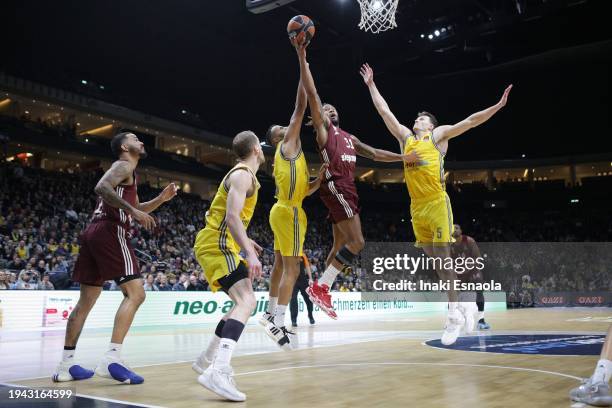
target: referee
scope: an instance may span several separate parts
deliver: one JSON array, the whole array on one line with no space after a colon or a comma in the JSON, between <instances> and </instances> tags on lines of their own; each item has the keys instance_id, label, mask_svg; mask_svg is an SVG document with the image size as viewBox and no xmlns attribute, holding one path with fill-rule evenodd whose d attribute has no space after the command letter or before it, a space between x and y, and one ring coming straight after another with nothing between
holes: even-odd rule
<instances>
[{"instance_id":1,"label":"referee","mask_svg":"<svg viewBox=\"0 0 612 408\"><path fill-rule=\"evenodd\" d=\"M297 298L298 292L301 292L302 296L307 307L309 320L311 325L315 325L315 321L313 317L313 304L306 292L306 288L311 285L313 282L310 264L306 255L302 255L300 262L300 272L294 285L292 297L290 303L290 310L292 325L292 327L297 327L298 303Z\"/></svg>"}]
</instances>

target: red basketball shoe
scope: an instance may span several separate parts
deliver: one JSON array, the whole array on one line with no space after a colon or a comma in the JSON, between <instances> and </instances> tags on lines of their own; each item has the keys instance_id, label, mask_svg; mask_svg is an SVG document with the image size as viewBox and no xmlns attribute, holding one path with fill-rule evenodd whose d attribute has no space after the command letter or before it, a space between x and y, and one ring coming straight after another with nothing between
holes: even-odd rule
<instances>
[{"instance_id":1,"label":"red basketball shoe","mask_svg":"<svg viewBox=\"0 0 612 408\"><path fill-rule=\"evenodd\" d=\"M326 284L321 285L315 280L313 284L306 289L306 291L310 298L312 302L324 311L328 316L334 320L338 318L337 314L334 310L331 300L331 296L329 293L329 288Z\"/></svg>"}]
</instances>

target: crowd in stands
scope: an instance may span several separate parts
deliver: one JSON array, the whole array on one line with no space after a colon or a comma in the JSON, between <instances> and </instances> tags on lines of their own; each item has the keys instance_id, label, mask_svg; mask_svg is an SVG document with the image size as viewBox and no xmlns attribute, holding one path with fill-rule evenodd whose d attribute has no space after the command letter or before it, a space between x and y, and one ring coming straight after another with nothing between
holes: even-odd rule
<instances>
[{"instance_id":1,"label":"crowd in stands","mask_svg":"<svg viewBox=\"0 0 612 408\"><path fill-rule=\"evenodd\" d=\"M14 162L0 165L0 289L45 290L78 288L70 279L79 251L79 235L89 221L95 202L93 187L102 174L101 170L84 172L54 172L22 166ZM195 236L202 227L209 202L197 196L180 192L172 201L161 206L154 214L157 224L155 230L147 231L134 224L131 242L139 259L143 284L146 291L204 291L209 289L202 270L191 252ZM541 214L515 212L509 217L476 209L455 211L455 220L464 220L462 229L480 242L507 241L589 241L588 231L595 240L610 241L612 227L608 214L589 210L588 217L577 214L551 213L543 220ZM610 254L587 266L569 252L557 253L551 248L550 259L534 252L536 246L517 257L506 258L502 270L513 269L504 283L506 290L518 293L527 285L521 278L527 274L531 289L552 291L612 289L608 267ZM366 242L414 241L406 198L404 206L390 206L383 211L364 200L361 218ZM307 200L305 207L308 217L308 230L304 247L315 279L323 272L332 241L330 222L326 218L326 211L316 195ZM261 292L269 289L269 277L273 261L273 240L267 218L274 199L262 197L248 231L250 237L266 249L262 255L263 277L253 282L254 289ZM361 291L365 286L365 270L358 263L339 275L332 290L340 291ZM142 183L137 190L142 202L160 193L158 189ZM104 289L117 290L116 284L111 281L105 283ZM549 259L545 266L535 265L536 259Z\"/></svg>"}]
</instances>

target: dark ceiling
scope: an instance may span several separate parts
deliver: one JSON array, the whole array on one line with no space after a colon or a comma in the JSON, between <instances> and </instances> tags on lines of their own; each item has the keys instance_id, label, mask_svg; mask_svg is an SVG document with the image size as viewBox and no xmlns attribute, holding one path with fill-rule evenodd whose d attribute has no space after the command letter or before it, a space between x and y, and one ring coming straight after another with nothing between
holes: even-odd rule
<instances>
[{"instance_id":1,"label":"dark ceiling","mask_svg":"<svg viewBox=\"0 0 612 408\"><path fill-rule=\"evenodd\" d=\"M3 41L0 69L15 75L83 93L171 119L177 119L230 137L246 127L262 135L271 122L286 122L291 114L298 77L297 59L286 38L285 25L294 14L307 14L315 20L318 32L309 49L309 60L322 99L338 106L342 126L368 143L395 150L396 146L372 106L368 94L357 72L361 63L367 61L374 67L378 85L401 121L411 124L418 109L433 111L442 123L451 123L496 102L507 83L515 84L507 108L485 125L454 141L449 152L450 159L515 158L524 153L530 157L606 151L612 151L609 99L612 38L605 0L399 0L398 29L377 35L358 31L359 9L356 0L301 0L259 16L246 11L243 0L133 0L129 1L109 0L93 2L3 1L1 6ZM427 35L443 27L448 30L431 41ZM304 130L305 145L313 150L311 133Z\"/></svg>"}]
</instances>

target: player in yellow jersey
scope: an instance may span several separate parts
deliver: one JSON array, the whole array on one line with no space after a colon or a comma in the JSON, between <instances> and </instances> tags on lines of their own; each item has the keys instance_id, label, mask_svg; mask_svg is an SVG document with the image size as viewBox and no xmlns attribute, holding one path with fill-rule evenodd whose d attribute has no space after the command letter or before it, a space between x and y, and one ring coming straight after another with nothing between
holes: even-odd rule
<instances>
[{"instance_id":1,"label":"player in yellow jersey","mask_svg":"<svg viewBox=\"0 0 612 408\"><path fill-rule=\"evenodd\" d=\"M411 216L417 246L422 247L427 256L445 259L450 258L450 244L454 241L452 237L453 225L453 216L450 201L445 191L444 168L444 157L448 149L449 140L487 121L506 104L512 85L508 86L497 104L476 113L453 125L438 125L436 118L429 112L420 112L415 121L412 130L399 122L378 90L374 82L374 74L372 69L367 63L361 67L360 73L370 92L374 104L389 130L398 141L403 154L415 153L420 158L416 163L404 164L405 180L411 200ZM443 344L449 345L455 342L466 320L458 303L458 294L452 289L447 292L449 303L449 310L445 330L441 340ZM442 269L437 271L439 278L444 281L453 281L457 278L453 269Z\"/></svg>"},{"instance_id":2,"label":"player in yellow jersey","mask_svg":"<svg viewBox=\"0 0 612 408\"><path fill-rule=\"evenodd\" d=\"M274 253L275 257L270 279L270 287L268 309L260 321L269 336L282 348L287 350L291 348L288 334L294 334L285 328L285 313L292 296L293 288L300 271L299 262L303 252L303 247L307 226L307 218L302 206L302 201L318 189L326 166L322 166L318 178L310 183L307 162L301 148L300 130L307 104L306 93L300 80L294 110L288 126L272 125L268 130L266 137L267 142L276 148L273 173L276 186L276 202L270 212L270 225L274 235Z\"/></svg>"},{"instance_id":3,"label":"player in yellow jersey","mask_svg":"<svg viewBox=\"0 0 612 408\"><path fill-rule=\"evenodd\" d=\"M236 388L230 363L232 353L248 319L256 306L252 283L253 279L261 277L262 267L258 258L261 248L247 236L246 230L252 217L257 202L259 183L256 177L256 173L265 160L261 145L256 135L250 131L242 131L234 137L232 147L234 152L238 157L238 164L229 171L220 183L216 194L206 215L206 226L197 234L193 250L213 293L220 289L227 293L235 304L216 326L215 335L207 348L193 365L193 369L200 374L197 381L208 389L227 399L234 401L244 401L247 397ZM240 249L247 255L243 260L240 254ZM206 362L211 365L205 369Z\"/></svg>"}]
</instances>

